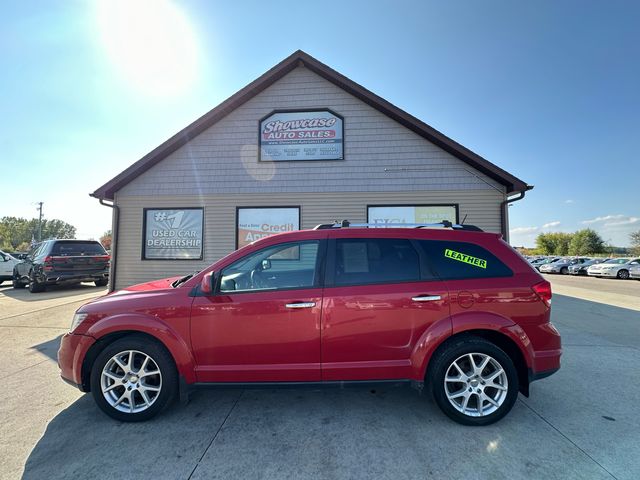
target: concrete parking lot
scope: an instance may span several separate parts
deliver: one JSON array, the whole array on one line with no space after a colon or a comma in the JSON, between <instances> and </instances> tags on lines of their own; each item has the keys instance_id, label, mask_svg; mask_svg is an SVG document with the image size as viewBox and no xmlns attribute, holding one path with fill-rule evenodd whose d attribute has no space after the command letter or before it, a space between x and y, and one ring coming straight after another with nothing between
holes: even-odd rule
<instances>
[{"instance_id":1,"label":"concrete parking lot","mask_svg":"<svg viewBox=\"0 0 640 480\"><path fill-rule=\"evenodd\" d=\"M463 427L448 420L430 399L411 390L399 389L198 391L186 407L175 406L149 423L120 424L100 413L89 395L83 395L59 380L55 357L60 335L67 330L74 310L89 298L105 292L89 285L35 295L0 286L0 478L219 478L311 479L358 478L514 478L575 479L596 478L636 479L640 477L640 419L637 408L640 391L640 282L558 277L548 277L554 285L553 320L563 335L564 347L563 367L558 374L532 385L531 398L520 397L512 412L498 424L482 428Z\"/></svg>"}]
</instances>

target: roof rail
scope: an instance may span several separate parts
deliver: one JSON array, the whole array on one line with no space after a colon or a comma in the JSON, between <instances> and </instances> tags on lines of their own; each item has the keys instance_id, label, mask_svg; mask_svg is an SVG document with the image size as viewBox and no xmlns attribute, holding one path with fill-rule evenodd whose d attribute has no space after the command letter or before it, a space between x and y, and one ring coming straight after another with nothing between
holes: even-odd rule
<instances>
[{"instance_id":1,"label":"roof rail","mask_svg":"<svg viewBox=\"0 0 640 480\"><path fill-rule=\"evenodd\" d=\"M446 220L436 223L387 223L383 224L379 223L352 223L347 220L340 221L335 221L334 223L317 225L314 230L338 228L346 228L350 227L361 228L448 228L456 230L483 232L484 231L475 225L455 224Z\"/></svg>"}]
</instances>

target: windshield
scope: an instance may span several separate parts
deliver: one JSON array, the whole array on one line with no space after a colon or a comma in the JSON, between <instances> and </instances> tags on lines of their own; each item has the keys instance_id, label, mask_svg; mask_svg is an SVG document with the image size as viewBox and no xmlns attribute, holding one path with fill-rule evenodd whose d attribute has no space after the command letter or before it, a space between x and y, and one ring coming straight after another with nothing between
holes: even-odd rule
<instances>
[{"instance_id":1,"label":"windshield","mask_svg":"<svg viewBox=\"0 0 640 480\"><path fill-rule=\"evenodd\" d=\"M627 258L619 258L617 259L610 259L604 262L604 263L611 264L624 264L629 262L629 259Z\"/></svg>"}]
</instances>

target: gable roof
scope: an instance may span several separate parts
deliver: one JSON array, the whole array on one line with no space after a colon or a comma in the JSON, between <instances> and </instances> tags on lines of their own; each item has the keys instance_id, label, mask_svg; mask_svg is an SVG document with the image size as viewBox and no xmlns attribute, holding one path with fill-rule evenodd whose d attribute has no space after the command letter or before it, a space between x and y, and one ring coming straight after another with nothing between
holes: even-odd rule
<instances>
[{"instance_id":1,"label":"gable roof","mask_svg":"<svg viewBox=\"0 0 640 480\"><path fill-rule=\"evenodd\" d=\"M94 198L113 200L114 193L224 117L299 66L303 66L327 80L461 160L506 187L507 193L528 191L533 187L480 156L413 116L329 67L301 50L298 50L210 111L192 123L90 194Z\"/></svg>"}]
</instances>

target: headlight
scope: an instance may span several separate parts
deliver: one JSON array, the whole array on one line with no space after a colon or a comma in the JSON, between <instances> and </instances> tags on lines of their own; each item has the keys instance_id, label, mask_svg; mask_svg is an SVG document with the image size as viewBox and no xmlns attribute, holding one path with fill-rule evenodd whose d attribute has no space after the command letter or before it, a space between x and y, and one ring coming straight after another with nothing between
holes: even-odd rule
<instances>
[{"instance_id":1,"label":"headlight","mask_svg":"<svg viewBox=\"0 0 640 480\"><path fill-rule=\"evenodd\" d=\"M73 317L70 329L70 332L72 332L87 318L88 314L86 313L75 313Z\"/></svg>"}]
</instances>

